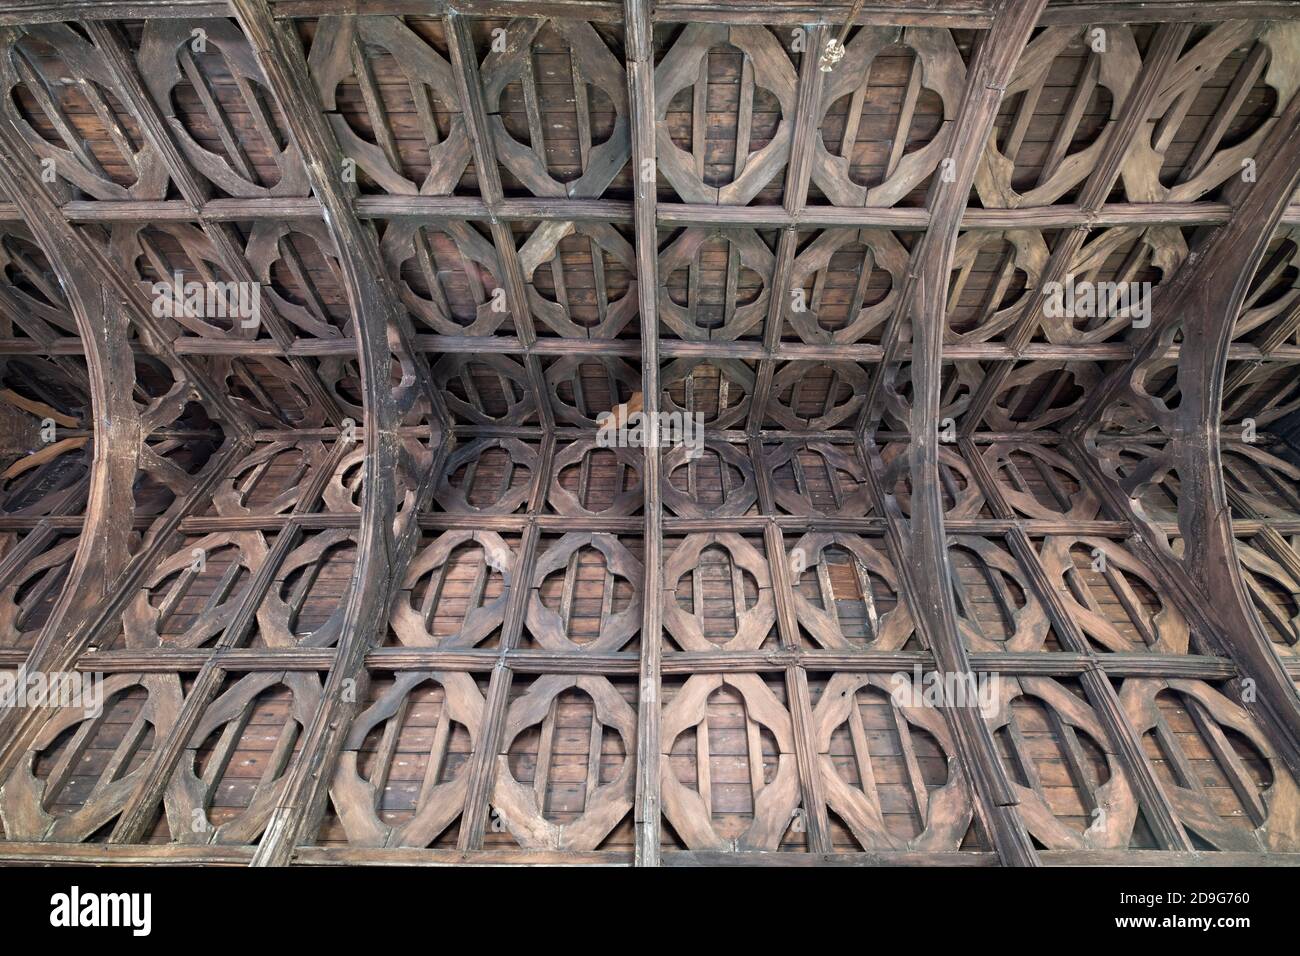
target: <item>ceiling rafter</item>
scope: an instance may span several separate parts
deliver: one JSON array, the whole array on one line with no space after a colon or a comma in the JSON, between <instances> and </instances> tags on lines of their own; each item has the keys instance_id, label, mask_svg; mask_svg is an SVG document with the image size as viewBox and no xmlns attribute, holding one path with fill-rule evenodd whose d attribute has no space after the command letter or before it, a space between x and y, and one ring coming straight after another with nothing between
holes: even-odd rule
<instances>
[{"instance_id":1,"label":"ceiling rafter","mask_svg":"<svg viewBox=\"0 0 1300 956\"><path fill-rule=\"evenodd\" d=\"M958 236L961 214L1006 86L1045 4L1045 0L1011 0L1002 9L993 28L983 36L968 72L966 91L952 134L952 182L937 179L932 186L932 222L914 253L912 295L909 302L914 347L909 451L913 493L908 545L910 569L919 603L916 609L941 671L973 678L969 658L957 629L938 468L944 315L952 259ZM1014 799L988 727L975 709L968 706L949 709L959 747L969 760L973 786L994 844L1004 861L1016 865L1035 865L1037 858L1029 836L1014 810Z\"/></svg>"},{"instance_id":2,"label":"ceiling rafter","mask_svg":"<svg viewBox=\"0 0 1300 956\"><path fill-rule=\"evenodd\" d=\"M398 389L417 387L438 408L425 359L408 346L412 336L409 315L396 299L381 261L373 228L363 226L352 210L350 185L343 180L342 153L324 117L299 39L288 25L277 25L265 0L237 0L232 5L304 157L313 188L322 205L343 265L350 308L358 331L358 354L366 400L363 516L358 543L358 559L348 597L339 649L299 755L289 768L280 801L266 827L254 865L284 865L298 842L324 812L330 777L360 691L368 685L363 655L374 642L396 578L414 546L413 510L400 517L398 480L402 453L397 431L400 413L390 378L394 356L390 344L391 334L414 363L418 382L401 382ZM422 503L431 485L434 460L421 478L415 501Z\"/></svg>"}]
</instances>

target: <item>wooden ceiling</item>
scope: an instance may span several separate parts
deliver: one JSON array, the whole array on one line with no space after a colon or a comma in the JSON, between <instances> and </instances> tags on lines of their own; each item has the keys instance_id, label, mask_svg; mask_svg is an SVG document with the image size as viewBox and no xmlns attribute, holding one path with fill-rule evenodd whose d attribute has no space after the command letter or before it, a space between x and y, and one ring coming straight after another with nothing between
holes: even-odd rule
<instances>
[{"instance_id":1,"label":"wooden ceiling","mask_svg":"<svg viewBox=\"0 0 1300 956\"><path fill-rule=\"evenodd\" d=\"M83 3L0 0L0 536L0 685L36 674L104 674L102 713L57 706L0 708L0 861L135 861L271 865L384 862L994 864L1300 862L1300 438L1300 183L1300 7L1290 3L980 0L837 3L605 0L186 0ZM703 454L599 446L597 416L625 402L704 417ZM1149 321L1112 308L1091 319L1051 315L1043 291L1065 281L1152 284ZM258 284L260 320L161 310L155 285L174 280ZM984 708L923 695L932 680L965 675L991 694ZM844 58L824 72L820 53L843 35Z\"/></svg>"}]
</instances>

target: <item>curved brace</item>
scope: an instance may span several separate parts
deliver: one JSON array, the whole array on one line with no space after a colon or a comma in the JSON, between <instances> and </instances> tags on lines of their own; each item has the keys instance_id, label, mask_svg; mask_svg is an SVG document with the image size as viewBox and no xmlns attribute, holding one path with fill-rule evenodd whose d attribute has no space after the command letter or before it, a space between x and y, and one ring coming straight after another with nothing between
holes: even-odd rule
<instances>
[{"instance_id":1,"label":"curved brace","mask_svg":"<svg viewBox=\"0 0 1300 956\"><path fill-rule=\"evenodd\" d=\"M1183 341L1205 343L1213 347L1185 348L1180 351L1177 379L1182 398L1176 413L1174 446L1181 488L1177 517L1184 542L1183 562L1190 578L1208 595L1208 608L1217 621L1221 640L1246 675L1256 680L1261 705L1287 731L1292 771L1300 770L1300 701L1268 638L1240 571L1224 484L1220 443L1223 389L1235 324L1254 274L1264 256L1288 200L1300 183L1300 96L1294 96L1261 154L1266 165L1241 201L1229 223L1217 231L1201 257L1206 266L1197 272L1196 281L1177 287L1182 296L1164 305L1171 315L1184 315Z\"/></svg>"},{"instance_id":2,"label":"curved brace","mask_svg":"<svg viewBox=\"0 0 1300 956\"><path fill-rule=\"evenodd\" d=\"M19 673L53 672L68 669L79 652L87 620L127 564L129 537L134 524L133 486L142 438L140 416L133 400L134 362L127 336L126 308L82 265L78 242L29 161L29 155L11 126L0 122L0 156L10 173L4 187L45 251L68 298L84 348L92 403L94 439L87 509L76 552L62 593ZM4 779L46 714L37 708L6 708L0 715L0 781Z\"/></svg>"},{"instance_id":3,"label":"curved brace","mask_svg":"<svg viewBox=\"0 0 1300 956\"><path fill-rule=\"evenodd\" d=\"M947 291L961 219L984 144L988 140L1003 93L1044 4L1042 0L1014 0L1005 6L992 30L984 37L970 71L966 93L954 131L953 182L936 181L931 193L931 224L913 255L920 268L912 298L913 359L912 370L914 401L910 414L912 489L910 568L918 601L918 624L928 637L940 670L965 674L971 667L957 629L938 467L944 316ZM956 747L971 775L975 794L998 854L1010 865L1033 865L1038 862L1029 836L1014 810L1015 799L997 754L989 727L974 708L950 708Z\"/></svg>"},{"instance_id":4,"label":"curved brace","mask_svg":"<svg viewBox=\"0 0 1300 956\"><path fill-rule=\"evenodd\" d=\"M1156 321L1131 360L1109 377L1090 396L1069 425L1072 441L1085 444L1099 431L1109 406L1118 399L1137 402L1170 437L1160 468L1177 470L1180 482L1178 519L1185 550L1181 560L1170 551L1165 535L1139 515L1129 494L1084 451L1079 457L1116 507L1131 521L1195 612L1209 624L1221 645L1258 689L1257 712L1276 727L1279 753L1294 773L1300 773L1300 700L1272 648L1243 579L1236 550L1222 472L1219 431L1229 348L1247 291L1300 178L1300 96L1292 97L1263 146L1256 182L1237 181L1226 193L1233 208L1229 221L1192 249L1176 274L1159 288L1150 306ZM1138 376L1181 327L1184 342L1206 345L1180 349L1177 382L1182 398L1174 411L1148 397Z\"/></svg>"},{"instance_id":5,"label":"curved brace","mask_svg":"<svg viewBox=\"0 0 1300 956\"><path fill-rule=\"evenodd\" d=\"M414 408L422 392L433 407L431 379L423 362L408 345L412 337L410 319L387 281L376 233L358 220L352 205L353 192L342 180L342 151L326 119L300 43L291 30L275 23L265 0L236 0L231 6L287 119L334 240L357 333L358 358L364 394L364 488L357 561L349 587L336 657L305 735L299 756L289 768L278 805L269 820L252 865L284 865L324 811L330 780L366 679L363 661L377 622L385 617L391 587L400 576L402 539L409 541L414 522L407 520L399 531L399 512L413 519L415 491L398 486L404 455L398 430L402 417ZM404 373L409 360L414 372L390 387L392 365L401 361Z\"/></svg>"}]
</instances>

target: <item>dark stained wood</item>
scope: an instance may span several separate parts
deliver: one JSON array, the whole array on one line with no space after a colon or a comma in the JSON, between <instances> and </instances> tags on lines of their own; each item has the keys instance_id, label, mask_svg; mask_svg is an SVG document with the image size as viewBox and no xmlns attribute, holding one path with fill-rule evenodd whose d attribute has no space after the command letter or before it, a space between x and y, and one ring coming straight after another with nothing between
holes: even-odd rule
<instances>
[{"instance_id":1,"label":"dark stained wood","mask_svg":"<svg viewBox=\"0 0 1300 956\"><path fill-rule=\"evenodd\" d=\"M1044 4L1032 1L1008 4L992 31L985 37L971 67L967 90L952 138L956 148L952 157L953 183L938 182L932 187L931 224L914 257L920 267L911 308L914 342L910 461L913 490L909 550L918 598L923 604L916 609L927 628L941 670L969 674L969 664L956 627L938 472L943 308L962 207L972 182L982 143L986 140L1002 95ZM954 717L960 746L968 758L974 786L998 852L1009 865L1033 865L1036 857L1027 833L1010 806L1014 801L996 757L988 728L971 708L957 708Z\"/></svg>"},{"instance_id":2,"label":"dark stained wood","mask_svg":"<svg viewBox=\"0 0 1300 956\"><path fill-rule=\"evenodd\" d=\"M110 702L99 718L56 707L0 714L0 862L256 865L1285 865L1300 849L1296 695L1300 680L1300 468L1277 437L1300 412L1300 229L1295 7L1271 2L969 0L888 4L606 0L256 0L0 5L0 156L16 173L0 190L0 667L104 673ZM179 317L154 315L151 282L175 274L260 284L265 332L242 331L192 305ZM1044 313L1042 289L1066 278L1155 284L1154 323ZM899 695L946 677L993 680L989 706ZM829 73L818 68L825 41L844 32L849 50ZM637 412L665 433L623 441ZM674 435L680 414L704 418L704 436Z\"/></svg>"}]
</instances>

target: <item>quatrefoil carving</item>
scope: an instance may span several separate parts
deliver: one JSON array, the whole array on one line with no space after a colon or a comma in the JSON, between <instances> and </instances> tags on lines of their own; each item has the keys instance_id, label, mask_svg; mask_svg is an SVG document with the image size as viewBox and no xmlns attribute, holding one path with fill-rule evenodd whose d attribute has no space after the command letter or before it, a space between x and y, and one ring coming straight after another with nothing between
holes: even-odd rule
<instances>
[{"instance_id":1,"label":"quatrefoil carving","mask_svg":"<svg viewBox=\"0 0 1300 956\"><path fill-rule=\"evenodd\" d=\"M661 493L664 505L680 517L738 516L747 513L757 500L757 486L751 460L732 443L706 440L697 457L692 458L692 449L684 445L676 445L663 452Z\"/></svg>"},{"instance_id":2,"label":"quatrefoil carving","mask_svg":"<svg viewBox=\"0 0 1300 956\"><path fill-rule=\"evenodd\" d=\"M1058 57L1075 51L1071 48L1082 42L1086 53L1085 69L1075 84L1073 96L1081 109L1073 130L1061 130L1062 152L1051 167L1044 169L1035 185L1018 190L1013 184L1016 172L1016 157L1003 154L1021 123L1015 122L999 147L997 134L990 135L975 176L975 189L985 207L1012 208L1051 204L1089 176L1110 141L1110 133L1133 83L1141 72L1141 57L1131 31L1126 25L1107 25L1105 29L1106 52L1087 52L1091 40L1089 28L1056 26L1045 29L1026 46L1002 100L1008 104L1020 96L1017 119L1027 123L1033 117L1043 86ZM1071 138L1076 135L1090 95L1099 85L1109 91L1111 102L1106 124L1087 146L1065 155Z\"/></svg>"},{"instance_id":3,"label":"quatrefoil carving","mask_svg":"<svg viewBox=\"0 0 1300 956\"><path fill-rule=\"evenodd\" d=\"M858 535L829 532L809 532L796 541L788 556L796 615L800 626L820 647L829 649L868 648L874 651L896 651L904 648L914 632L914 624L903 597L897 573L886 555ZM840 598L834 584L830 551L844 552L853 566L856 589L864 604L864 618L867 622L868 641L852 639L843 632L836 603ZM897 604L883 615L876 615L872 574L882 580L892 593ZM820 597L820 606L806 595L801 586L811 577Z\"/></svg>"},{"instance_id":4,"label":"quatrefoil carving","mask_svg":"<svg viewBox=\"0 0 1300 956\"><path fill-rule=\"evenodd\" d=\"M1141 270L1148 266L1159 270L1162 281L1171 277L1188 256L1188 246L1180 230L1171 226L1155 226L1150 228L1120 227L1103 230L1082 247L1071 263L1069 273L1075 280L1102 281L1124 283L1135 281ZM1093 344L1105 341L1134 323L1132 312L1108 303L1105 308L1092 310L1109 317L1099 322L1080 316L1048 315L1046 310L1039 305L1039 323L1045 337L1054 344ZM1128 249L1119 272L1112 277L1104 272L1108 267L1108 260L1124 249Z\"/></svg>"},{"instance_id":5,"label":"quatrefoil carving","mask_svg":"<svg viewBox=\"0 0 1300 956\"><path fill-rule=\"evenodd\" d=\"M589 325L582 325L575 321L565 303L548 299L539 292L532 279L542 265L549 262L557 274L563 275L560 242L571 234L588 238L593 273L603 276L605 268L604 255L608 256L631 276L636 276L635 250L617 229L605 223L579 223L567 221L539 224L520 249L519 258L527 285L527 298L531 313L559 335L579 338L614 339L639 312L636 278L632 278L622 296L606 305L603 319ZM563 280L556 278L556 286Z\"/></svg>"},{"instance_id":6,"label":"quatrefoil carving","mask_svg":"<svg viewBox=\"0 0 1300 956\"><path fill-rule=\"evenodd\" d=\"M252 673L238 680L209 705L191 737L168 788L165 801L169 829L174 841L187 844L243 845L254 842L263 831L283 793L295 743L304 734L321 702L321 681L317 673L292 672ZM289 691L288 714L269 753L269 761L243 810L215 826L211 819L215 796L230 776L229 759L242 745L247 746L250 730L250 718L279 684ZM210 752L203 745L211 740L215 745Z\"/></svg>"},{"instance_id":7,"label":"quatrefoil carving","mask_svg":"<svg viewBox=\"0 0 1300 956\"><path fill-rule=\"evenodd\" d=\"M1122 766L1109 743L1109 735L1090 706L1052 678L1020 677L999 679L995 714L985 715L991 730L1002 737L1010 754L1010 783L1018 798L1017 811L1033 836L1049 849L1127 849L1140 808ZM1078 771L1069 778L1082 807L1091 809L1086 826L1080 828L1069 825L1055 814L1037 772L1040 749L1024 747L1020 716L1034 710L1045 715L1053 733L1041 746L1054 746L1058 761L1071 760Z\"/></svg>"},{"instance_id":8,"label":"quatrefoil carving","mask_svg":"<svg viewBox=\"0 0 1300 956\"><path fill-rule=\"evenodd\" d=\"M279 128L278 113L261 91L267 86L253 50L233 19L194 20L155 18L146 20L137 60L143 78L174 139L195 169L233 197L243 198L307 196L311 187L303 160L291 136L284 136ZM180 119L173 104L172 90L183 81L202 88L210 101L214 95L207 75L192 49L196 31L201 31L210 52L218 54L237 85L239 96L255 122L260 149L266 150L277 169L276 182L266 186L247 156L238 130L231 128L219 104L208 108L209 119L223 131L223 156L200 145Z\"/></svg>"},{"instance_id":9,"label":"quatrefoil carving","mask_svg":"<svg viewBox=\"0 0 1300 956\"><path fill-rule=\"evenodd\" d=\"M451 195L472 156L472 147L455 93L457 86L451 65L397 16L326 16L319 19L309 57L309 66L327 116L344 153L390 194ZM366 55L366 47L380 47L406 80L420 118L420 128L425 138L430 169L421 184L406 175L392 138ZM366 109L373 127L381 129L379 145L366 140L355 132L337 106L337 90L341 82L356 76L366 94ZM450 114L447 137L441 139L434 119L434 103Z\"/></svg>"},{"instance_id":10,"label":"quatrefoil carving","mask_svg":"<svg viewBox=\"0 0 1300 956\"><path fill-rule=\"evenodd\" d=\"M537 455L534 447L518 439L503 437L476 438L455 449L448 455L434 493L437 500L448 512L464 514L511 514L528 501L532 484L532 480L516 483L512 480L515 469L524 468L530 477L536 475L538 467ZM497 492L491 501L480 506L470 502L470 492L480 490L482 485L476 483L476 471L485 453L493 449L500 449L506 457ZM464 466L465 470L458 485L452 485L452 479Z\"/></svg>"},{"instance_id":11,"label":"quatrefoil carving","mask_svg":"<svg viewBox=\"0 0 1300 956\"><path fill-rule=\"evenodd\" d=\"M1066 535L1051 535L1044 539L1039 553L1043 566L1081 630L1092 641L1111 652L1144 652L1156 654L1184 654L1188 652L1190 631L1187 621L1154 581L1148 568L1119 542L1101 538ZM1106 613L1103 603L1120 603L1129 619L1128 625L1121 630ZM1077 567L1076 554L1088 556L1088 564L1105 570L1085 571ZM1138 589L1158 606L1153 611L1138 596Z\"/></svg>"},{"instance_id":12,"label":"quatrefoil carving","mask_svg":"<svg viewBox=\"0 0 1300 956\"><path fill-rule=\"evenodd\" d=\"M636 712L605 677L548 675L536 679L524 694L511 703L506 715L502 750L498 755L492 802L513 838L523 847L575 851L594 850L632 809L635 789ZM547 818L544 795L539 799L536 779L532 787L518 781L511 769L509 755L512 745L528 728L543 725L540 745L549 745L551 739L544 729L561 695L573 691L589 699L592 715L592 731L588 744L588 764L596 760L596 773L589 773L582 811L566 823L557 823ZM613 778L601 784L600 754L606 730L612 730L621 742L623 760ZM537 765L544 763L539 752Z\"/></svg>"},{"instance_id":13,"label":"quatrefoil carving","mask_svg":"<svg viewBox=\"0 0 1300 956\"><path fill-rule=\"evenodd\" d=\"M66 23L32 24L7 32L0 43L0 109L38 159L52 162L59 176L98 200L163 199L169 178L163 160L146 136L139 150L133 146L119 115L103 92L110 91L118 104L126 101L112 68L99 48ZM112 147L108 146L134 174L134 183L125 187L113 179L101 163L96 149L75 127L68 114L69 107L80 113L86 100ZM55 130L62 146L47 140L29 123L16 104L15 88L22 84ZM46 54L31 49L33 41L53 48L62 75L57 78L46 78L39 70Z\"/></svg>"},{"instance_id":14,"label":"quatrefoil carving","mask_svg":"<svg viewBox=\"0 0 1300 956\"><path fill-rule=\"evenodd\" d=\"M791 303L784 303L784 316L803 342L811 344L848 344L860 341L868 333L882 324L894 311L905 283L910 259L908 252L890 231L882 229L826 229L798 255L792 268L792 287L801 290L814 274L829 270L832 256L848 245L860 245L865 247L859 282L865 283L873 269L882 269L890 276L890 290L881 300L858 310L841 328L831 330L824 326L819 316L815 293L809 307L796 311Z\"/></svg>"},{"instance_id":15,"label":"quatrefoil carving","mask_svg":"<svg viewBox=\"0 0 1300 956\"><path fill-rule=\"evenodd\" d=\"M934 852L958 850L974 816L969 787L956 755L956 748L940 709L911 703L915 698L910 680L902 673L890 675L836 674L831 677L813 712L818 772L827 806L841 819L864 850L917 850ZM907 752L911 752L916 736L928 736L938 745L946 774L943 784L933 785L920 777L920 767L902 767L914 791L924 794L924 803L917 805L912 837L905 838L886 827L880 787L890 785L886 767L872 766L885 758L901 759L895 754L872 756L872 744L879 748L879 732L866 733L862 707L888 708L894 729ZM847 724L856 782L848 780L832 755L832 738Z\"/></svg>"},{"instance_id":16,"label":"quatrefoil carving","mask_svg":"<svg viewBox=\"0 0 1300 956\"><path fill-rule=\"evenodd\" d=\"M119 815L148 770L149 760L141 760L134 769L128 769L138 754L158 745L170 735L184 698L178 674L112 674L102 680L103 711L91 716L81 707L62 707L45 723L0 790L0 814L4 821L6 840L73 843L85 841ZM113 772L105 772L73 810L58 806L58 798L65 792L77 760L95 744L110 747ZM71 729L77 728L47 775L39 779L34 772L42 755L53 750ZM143 688L146 697L133 712L125 697L135 687Z\"/></svg>"},{"instance_id":17,"label":"quatrefoil carving","mask_svg":"<svg viewBox=\"0 0 1300 956\"><path fill-rule=\"evenodd\" d=\"M1120 702L1132 727L1141 736L1154 736L1158 745L1170 756L1162 768L1162 786L1183 825L1219 850L1290 852L1300 851L1300 827L1296 827L1300 804L1300 788L1269 740L1244 708L1207 683L1193 680L1129 678L1120 689ZM1244 810L1240 817L1223 813L1222 802L1209 795L1201 772L1191 771L1184 735L1167 733L1168 708L1179 704L1191 720L1195 736L1200 738L1197 754L1207 751L1218 772L1227 777L1228 787ZM1254 748L1272 782L1257 779L1238 751ZM1238 735L1244 746L1227 738L1226 730ZM1252 824L1249 828L1238 825L1245 820Z\"/></svg>"},{"instance_id":18,"label":"quatrefoil carving","mask_svg":"<svg viewBox=\"0 0 1300 956\"><path fill-rule=\"evenodd\" d=\"M995 233L973 231L962 234L958 240L952 265L957 272L948 299L948 326L945 332L945 343L967 343L991 341L1013 326L1036 296L1041 296L1037 284L1051 256L1040 230L1018 229ZM979 303L977 316L964 332L954 331L954 315L968 278L975 268L980 254L1001 247L999 266L991 285ZM1023 288L1020 294L1004 306L1003 302L1017 272L1023 274Z\"/></svg>"},{"instance_id":19,"label":"quatrefoil carving","mask_svg":"<svg viewBox=\"0 0 1300 956\"><path fill-rule=\"evenodd\" d=\"M686 26L655 68L656 138L656 159L659 171L686 203L745 205L765 187L787 163L790 155L798 76L788 55L775 36L766 27L696 23ZM702 64L712 48L727 43L746 53L752 65L755 86L771 92L779 102L781 118L769 143L746 157L741 174L722 187L708 185L696 171L695 159L673 141L666 122L669 105L679 92L699 82Z\"/></svg>"},{"instance_id":20,"label":"quatrefoil carving","mask_svg":"<svg viewBox=\"0 0 1300 956\"><path fill-rule=\"evenodd\" d=\"M771 399L766 410L767 416L783 427L793 430L824 431L851 420L861 409L869 389L868 374L860 364L848 362L826 362L823 367L830 371L830 380L820 414L802 412L801 392L811 368L819 367L814 363L791 361L783 364L773 378Z\"/></svg>"},{"instance_id":21,"label":"quatrefoil carving","mask_svg":"<svg viewBox=\"0 0 1300 956\"><path fill-rule=\"evenodd\" d=\"M1300 43L1300 25L1290 21L1233 20L1217 25L1168 69L1143 129L1127 153L1122 174L1126 196L1130 202L1189 202L1199 198L1230 178L1241 174L1244 160L1260 156L1260 149L1282 110L1300 88L1300 73L1295 69L1293 52ZM1275 91L1277 105L1272 115L1241 142L1201 155L1199 149L1176 183L1167 187L1160 177L1165 158L1196 96L1225 59L1243 46L1257 44L1267 52L1267 64L1262 71L1263 82ZM1247 58L1247 65L1260 75L1258 53Z\"/></svg>"},{"instance_id":22,"label":"quatrefoil carving","mask_svg":"<svg viewBox=\"0 0 1300 956\"><path fill-rule=\"evenodd\" d=\"M633 448L619 447L601 448L593 437L576 440L557 452L552 463L552 475L548 491L548 500L558 513L575 516L612 516L633 514L642 504L643 494L640 478L642 463L641 450ZM598 456L607 456L613 458L612 496L607 506L599 510L588 506L591 494L588 483L593 467L597 467ZM579 480L576 492L568 490L561 482L561 475L574 468L587 477L588 481ZM639 477L629 486L625 476L629 470ZM607 468L601 467L603 482Z\"/></svg>"},{"instance_id":23,"label":"quatrefoil carving","mask_svg":"<svg viewBox=\"0 0 1300 956\"><path fill-rule=\"evenodd\" d=\"M809 516L830 515L845 517L862 517L872 509L872 501L865 469L850 446L821 442L786 441L763 455L763 466L777 479L772 482L772 494L779 507L789 514ZM795 487L780 479L784 476L787 466ZM825 479L824 491L820 482Z\"/></svg>"},{"instance_id":24,"label":"quatrefoil carving","mask_svg":"<svg viewBox=\"0 0 1300 956\"><path fill-rule=\"evenodd\" d=\"M767 314L770 295L769 282L774 270L775 256L753 229L720 229L687 229L659 254L659 274L662 279L658 295L659 320L677 336L688 341L732 341L759 327ZM697 262L702 245L716 238L726 242L742 267L758 274L764 284L754 301L735 305L730 320L714 328L700 324L698 317L698 303L692 302L687 306L678 304L669 292L667 280L673 273L691 266ZM693 288L689 294L698 296L698 290Z\"/></svg>"},{"instance_id":25,"label":"quatrefoil carving","mask_svg":"<svg viewBox=\"0 0 1300 956\"><path fill-rule=\"evenodd\" d=\"M471 777L464 766L449 768L448 745L455 724L465 728L472 749L478 742L485 700L470 674L435 671L418 671L398 674L391 685L353 722L343 746L330 795L350 845L372 847L428 847L462 812ZM427 683L442 693L424 772L410 818L396 825L381 820L379 810L403 736L415 737L419 730L410 722L413 695ZM381 724L385 730L378 754L366 754L366 741Z\"/></svg>"},{"instance_id":26,"label":"quatrefoil carving","mask_svg":"<svg viewBox=\"0 0 1300 956\"><path fill-rule=\"evenodd\" d=\"M462 420L479 425L522 425L537 412L528 383L527 371L521 363L510 356L487 353L479 354L450 353L443 356L431 370L435 387L442 391L447 408Z\"/></svg>"},{"instance_id":27,"label":"quatrefoil carving","mask_svg":"<svg viewBox=\"0 0 1300 956\"><path fill-rule=\"evenodd\" d=\"M768 642L775 619L775 604L767 561L759 551L739 534L728 532L689 534L667 558L664 568L664 628L683 651L754 650ZM710 573L726 588L734 629L717 643L706 635L705 587ZM747 573L757 587L756 599L750 605L745 580ZM689 592L692 610L688 612L679 604L679 596ZM721 552L722 561L703 561L706 551Z\"/></svg>"},{"instance_id":28,"label":"quatrefoil carving","mask_svg":"<svg viewBox=\"0 0 1300 956\"><path fill-rule=\"evenodd\" d=\"M449 221L436 226L399 220L388 224L381 245L381 252L388 272L395 282L402 301L414 317L440 333L448 335L483 336L491 334L510 318L503 300L488 291L498 287L496 276L502 273L494 246L468 223ZM470 302L456 302L449 297L450 285L442 277L448 274L463 279L470 296ZM416 290L403 276L403 265L413 260L428 293Z\"/></svg>"},{"instance_id":29,"label":"quatrefoil carving","mask_svg":"<svg viewBox=\"0 0 1300 956\"><path fill-rule=\"evenodd\" d=\"M849 174L849 158L831 155L820 135L813 138L812 179L833 204L841 206L892 206L925 180L950 150L951 130L964 94L966 71L962 58L949 29L907 28L902 33L901 42L912 50L920 63L923 84L940 95L943 110L941 130L927 144L903 156L892 173L876 186L869 188L854 181ZM820 128L830 107L839 100L857 91L867 77L873 61L881 51L899 41L898 28L862 27L847 45L844 59L825 79L814 125Z\"/></svg>"},{"instance_id":30,"label":"quatrefoil carving","mask_svg":"<svg viewBox=\"0 0 1300 956\"><path fill-rule=\"evenodd\" d=\"M238 610L251 579L270 554L263 533L252 531L214 534L190 541L158 565L142 585L122 616L125 646L132 649L155 648L163 646L187 648L202 646L222 634ZM200 581L211 582L212 594L181 634L168 633L167 624L192 586ZM216 559L228 554L230 559L224 573L218 573ZM233 586L242 579L243 584L237 591ZM213 568L207 568L208 560L213 560Z\"/></svg>"},{"instance_id":31,"label":"quatrefoil carving","mask_svg":"<svg viewBox=\"0 0 1300 956\"><path fill-rule=\"evenodd\" d=\"M622 650L640 630L642 610L640 591L643 569L641 562L612 534L574 532L565 535L538 557L526 612L526 622L530 635L541 646L551 651L596 653ZM590 641L579 643L570 638L570 623L561 615L570 611L563 599L558 610L551 607L543 599L541 590L547 578L561 572L572 575L582 554L592 550L599 552L603 559L605 571L601 585L603 605L608 600L612 606L614 590L619 579L633 587L633 597L626 608L601 615L599 633Z\"/></svg>"},{"instance_id":32,"label":"quatrefoil carving","mask_svg":"<svg viewBox=\"0 0 1300 956\"><path fill-rule=\"evenodd\" d=\"M515 18L505 28L504 49L491 51L480 66L486 114L498 161L512 172L534 195L577 198L599 197L631 157L631 148L626 71L589 22L559 18ZM567 42L575 71L584 84L595 85L611 102L616 116L610 138L590 149L581 175L568 184L554 178L536 144L530 147L517 142L507 129L501 115L501 98L507 86L522 79L524 72L534 70L532 42L548 24Z\"/></svg>"},{"instance_id":33,"label":"quatrefoil carving","mask_svg":"<svg viewBox=\"0 0 1300 956\"><path fill-rule=\"evenodd\" d=\"M795 752L793 723L788 710L758 674L692 675L663 709L661 720L662 755L659 763L664 817L690 849L737 850L775 850L790 827L801 798ZM711 769L702 771L701 763L713 760L707 746L707 723L710 698L727 687L741 695L745 718L770 734L777 748L775 773L769 781L753 764L762 762L764 755L751 746L748 756L751 771L752 811L748 825L738 837L729 840L718 830L713 816L711 797L698 782L695 789L681 782L674 769L673 746L682 736L695 733L697 741L693 759L696 781L710 781Z\"/></svg>"},{"instance_id":34,"label":"quatrefoil carving","mask_svg":"<svg viewBox=\"0 0 1300 956\"><path fill-rule=\"evenodd\" d=\"M709 430L730 428L744 422L749 413L756 377L753 369L740 360L681 358L673 361L662 368L660 380L662 392L661 405L663 411L683 415L695 413L703 415L703 425ZM673 394L681 382L682 402L678 402Z\"/></svg>"}]
</instances>

